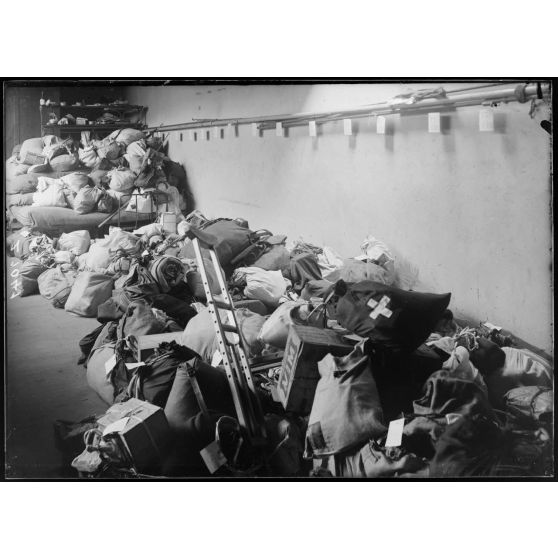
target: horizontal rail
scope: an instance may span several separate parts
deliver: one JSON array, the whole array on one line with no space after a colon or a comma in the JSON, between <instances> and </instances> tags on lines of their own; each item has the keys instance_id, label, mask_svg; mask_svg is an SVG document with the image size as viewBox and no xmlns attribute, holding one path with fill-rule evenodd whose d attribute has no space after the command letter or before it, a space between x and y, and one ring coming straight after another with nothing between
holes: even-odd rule
<instances>
[{"instance_id":1,"label":"horizontal rail","mask_svg":"<svg viewBox=\"0 0 558 558\"><path fill-rule=\"evenodd\" d=\"M279 121L284 127L302 125L312 121L320 123L348 118L363 118L373 116L396 114L410 114L415 112L452 110L461 107L480 105L491 105L495 103L524 102L541 97L547 99L550 95L550 87L549 83L533 84L518 83L509 85L495 84L487 87L497 87L497 89L478 91L482 86L447 92L445 98L429 98L409 104L403 102L395 104L387 102L368 105L353 109L344 109L332 111L283 114L232 118L192 119L192 122L148 127L146 131L156 131L160 132L198 129L219 126L253 124L257 124L259 129L272 129Z\"/></svg>"}]
</instances>

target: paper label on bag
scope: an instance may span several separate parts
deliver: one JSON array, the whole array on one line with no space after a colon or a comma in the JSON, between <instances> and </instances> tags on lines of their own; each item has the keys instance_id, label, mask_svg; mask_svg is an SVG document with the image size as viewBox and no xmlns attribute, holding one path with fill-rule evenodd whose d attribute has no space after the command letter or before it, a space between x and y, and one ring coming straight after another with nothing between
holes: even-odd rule
<instances>
[{"instance_id":1,"label":"paper label on bag","mask_svg":"<svg viewBox=\"0 0 558 558\"><path fill-rule=\"evenodd\" d=\"M204 461L210 473L213 474L227 462L227 460L223 453L217 440L215 440L199 452Z\"/></svg>"},{"instance_id":2,"label":"paper label on bag","mask_svg":"<svg viewBox=\"0 0 558 558\"><path fill-rule=\"evenodd\" d=\"M276 385L271 385L270 391L272 396L273 401L276 402L281 403L281 400L279 396L278 390Z\"/></svg>"},{"instance_id":3,"label":"paper label on bag","mask_svg":"<svg viewBox=\"0 0 558 558\"><path fill-rule=\"evenodd\" d=\"M145 365L145 362L141 361L142 362L126 363L125 364L126 368L129 370L137 368Z\"/></svg>"},{"instance_id":4,"label":"paper label on bag","mask_svg":"<svg viewBox=\"0 0 558 558\"><path fill-rule=\"evenodd\" d=\"M343 123L344 135L352 135L352 123L351 119L343 119Z\"/></svg>"},{"instance_id":5,"label":"paper label on bag","mask_svg":"<svg viewBox=\"0 0 558 558\"><path fill-rule=\"evenodd\" d=\"M116 366L117 360L116 354L113 354L105 363L105 368L106 376L109 376L115 366Z\"/></svg>"},{"instance_id":6,"label":"paper label on bag","mask_svg":"<svg viewBox=\"0 0 558 558\"><path fill-rule=\"evenodd\" d=\"M400 419L392 420L389 425L387 437L385 444L385 447L398 447L401 445L404 425L406 419L402 418Z\"/></svg>"},{"instance_id":7,"label":"paper label on bag","mask_svg":"<svg viewBox=\"0 0 558 558\"><path fill-rule=\"evenodd\" d=\"M211 366L213 367L217 367L222 361L222 355L220 351L218 350L216 350L212 357Z\"/></svg>"}]
</instances>

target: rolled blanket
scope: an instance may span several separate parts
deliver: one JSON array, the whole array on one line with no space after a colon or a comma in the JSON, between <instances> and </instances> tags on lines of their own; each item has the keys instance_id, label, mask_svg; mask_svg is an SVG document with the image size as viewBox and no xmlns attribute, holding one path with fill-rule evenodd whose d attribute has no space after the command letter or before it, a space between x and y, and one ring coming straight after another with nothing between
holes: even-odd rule
<instances>
[{"instance_id":1,"label":"rolled blanket","mask_svg":"<svg viewBox=\"0 0 558 558\"><path fill-rule=\"evenodd\" d=\"M149 270L157 282L162 292L165 293L178 284L185 278L184 266L179 258L164 255L153 260L150 265Z\"/></svg>"}]
</instances>

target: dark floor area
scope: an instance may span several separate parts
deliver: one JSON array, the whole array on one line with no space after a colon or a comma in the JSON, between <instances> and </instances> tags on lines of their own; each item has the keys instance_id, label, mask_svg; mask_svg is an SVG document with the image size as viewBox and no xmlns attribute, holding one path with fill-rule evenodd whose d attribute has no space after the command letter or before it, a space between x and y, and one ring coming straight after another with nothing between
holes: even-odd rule
<instances>
[{"instance_id":1,"label":"dark floor area","mask_svg":"<svg viewBox=\"0 0 558 558\"><path fill-rule=\"evenodd\" d=\"M58 419L77 421L89 415L102 412L106 409L106 405L86 383L85 368L77 363L80 353L78 340L98 325L95 319L82 318L53 307L49 302L39 295L11 298L8 290L6 331L7 335L7 368L5 372L6 404L6 476L10 478L60 478L63 474L62 454L56 449L53 423Z\"/></svg>"}]
</instances>

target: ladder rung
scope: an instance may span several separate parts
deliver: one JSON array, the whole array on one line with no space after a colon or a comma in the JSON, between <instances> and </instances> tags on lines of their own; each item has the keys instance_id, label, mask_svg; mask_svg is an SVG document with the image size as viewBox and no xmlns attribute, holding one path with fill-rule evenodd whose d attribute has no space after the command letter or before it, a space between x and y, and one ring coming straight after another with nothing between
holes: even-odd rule
<instances>
[{"instance_id":1,"label":"ladder rung","mask_svg":"<svg viewBox=\"0 0 558 558\"><path fill-rule=\"evenodd\" d=\"M215 300L207 301L211 303L216 307L220 309L227 310L233 310L233 307L229 304L223 301L217 300L213 299Z\"/></svg>"},{"instance_id":2,"label":"ladder rung","mask_svg":"<svg viewBox=\"0 0 558 558\"><path fill-rule=\"evenodd\" d=\"M236 333L238 334L239 332L236 326L227 324L222 324L221 326L224 332Z\"/></svg>"}]
</instances>

